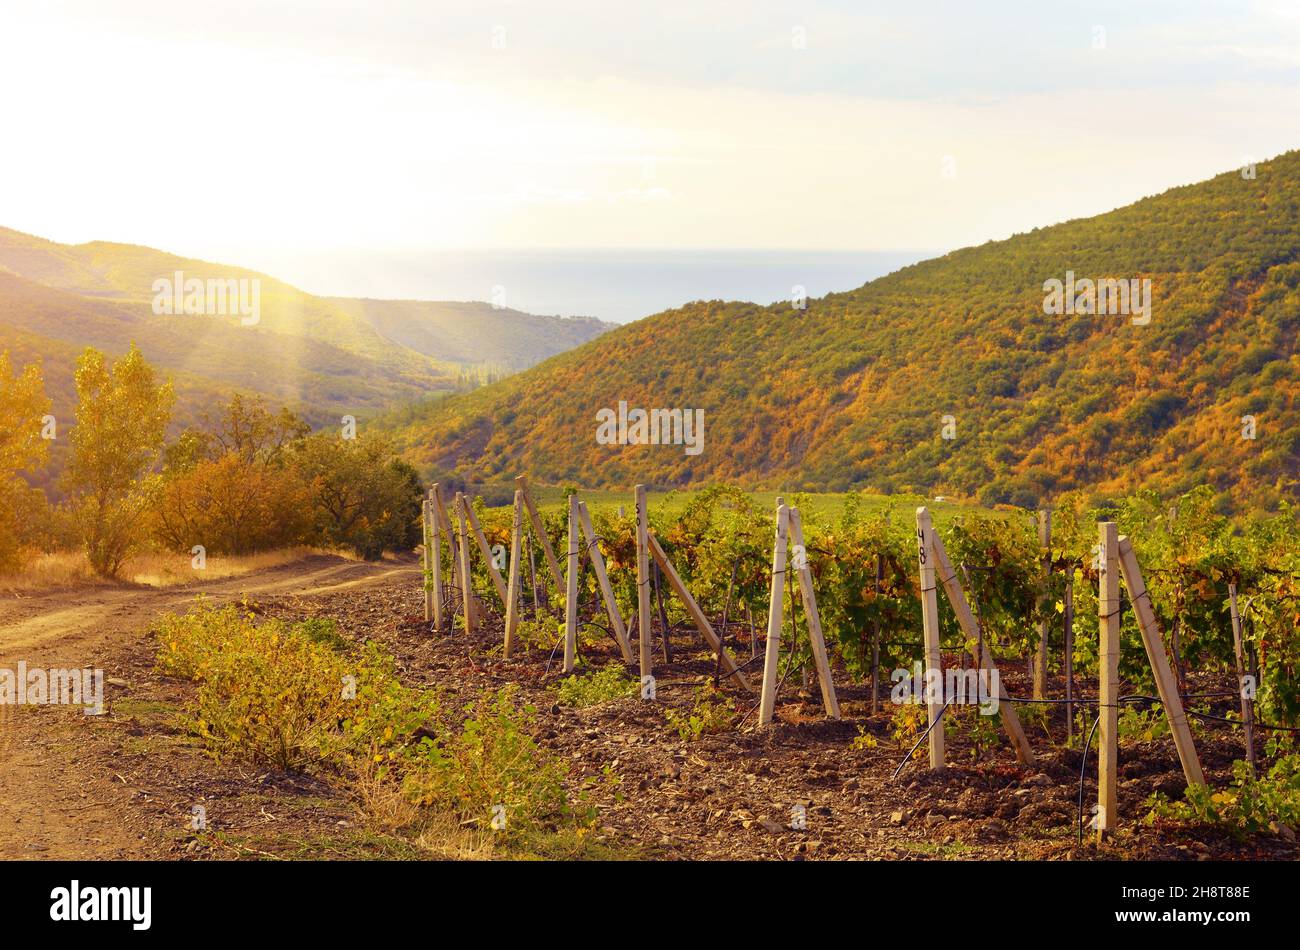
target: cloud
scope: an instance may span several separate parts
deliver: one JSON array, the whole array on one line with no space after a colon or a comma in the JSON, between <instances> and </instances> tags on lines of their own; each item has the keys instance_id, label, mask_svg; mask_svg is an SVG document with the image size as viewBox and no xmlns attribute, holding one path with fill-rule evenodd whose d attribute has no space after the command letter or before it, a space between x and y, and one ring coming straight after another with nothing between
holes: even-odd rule
<instances>
[{"instance_id":1,"label":"cloud","mask_svg":"<svg viewBox=\"0 0 1300 950\"><path fill-rule=\"evenodd\" d=\"M484 246L955 247L1105 209L1300 145L1299 20L1290 6L1098 0L1080 12L1038 3L916 5L887 15L833 3L739 2L621 5L572 0L554 5L401 2L376 10L352 3L270 0L215 17L206 5L142 0L105 5L77 0L54 6L18 1L0 41L0 83L23 92L6 100L7 148L0 153L4 224L63 240L124 239L200 255L259 245L416 249ZM1093 26L1106 26L1106 50L1091 49ZM491 45L496 25L505 25L505 49ZM806 49L790 43L795 27L805 29ZM953 156L956 176L944 177L943 156Z\"/></svg>"}]
</instances>

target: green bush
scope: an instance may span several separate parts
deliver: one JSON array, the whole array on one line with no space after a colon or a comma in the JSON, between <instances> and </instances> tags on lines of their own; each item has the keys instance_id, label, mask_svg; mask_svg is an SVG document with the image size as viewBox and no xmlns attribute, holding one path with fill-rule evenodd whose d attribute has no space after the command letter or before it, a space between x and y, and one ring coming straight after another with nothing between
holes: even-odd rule
<instances>
[{"instance_id":1,"label":"green bush","mask_svg":"<svg viewBox=\"0 0 1300 950\"><path fill-rule=\"evenodd\" d=\"M558 820L570 814L563 783L566 774L563 765L537 744L528 731L535 714L535 708L517 703L515 686L507 686L494 694L482 696L476 705L466 707L467 716L458 734L453 731L444 738L424 738L408 758L405 788L409 796L419 804L449 811L491 828L495 810L499 805L505 826L495 829L509 833L548 819Z\"/></svg>"},{"instance_id":2,"label":"green bush","mask_svg":"<svg viewBox=\"0 0 1300 950\"><path fill-rule=\"evenodd\" d=\"M333 777L378 782L414 803L491 826L495 806L501 806L506 831L530 831L542 820L558 822L573 817L564 789L565 766L531 738L534 708L517 702L514 686L484 697L458 722L443 714L434 692L402 685L394 658L374 641L351 648L328 617L291 623L277 618L259 621L247 605L215 607L201 597L185 615L167 614L157 625L159 671L200 683L195 731L215 754L249 759L287 769L315 769Z\"/></svg>"},{"instance_id":3,"label":"green bush","mask_svg":"<svg viewBox=\"0 0 1300 950\"><path fill-rule=\"evenodd\" d=\"M250 758L285 770L313 765L346 766L353 755L380 755L436 716L438 706L432 694L402 686L390 655L373 643L346 655L347 641L339 635L332 620L314 618L294 624L276 618L259 623L247 606L214 607L201 599L187 614L164 616L156 630L160 643L157 667L163 672L200 682L196 732L216 754Z\"/></svg>"},{"instance_id":4,"label":"green bush","mask_svg":"<svg viewBox=\"0 0 1300 950\"><path fill-rule=\"evenodd\" d=\"M670 727L676 730L679 736L685 741L698 741L703 735L723 732L730 726L736 715L734 707L726 697L708 683L696 689L692 707L686 711L679 711L670 707L665 710L665 716Z\"/></svg>"},{"instance_id":5,"label":"green bush","mask_svg":"<svg viewBox=\"0 0 1300 950\"><path fill-rule=\"evenodd\" d=\"M634 696L637 692L637 683L621 667L609 666L599 671L586 675L572 675L562 680L552 688L561 704L579 708L589 707L614 699Z\"/></svg>"},{"instance_id":6,"label":"green bush","mask_svg":"<svg viewBox=\"0 0 1300 950\"><path fill-rule=\"evenodd\" d=\"M1189 786L1184 801L1175 802L1159 792L1153 794L1147 801L1150 811L1145 820L1148 824L1160 818L1196 824L1222 826L1237 832L1254 832L1267 828L1275 822L1294 827L1300 822L1300 755L1291 754L1280 757L1264 777L1251 781L1247 763L1238 760L1233 766L1234 778L1229 788L1217 791L1207 786Z\"/></svg>"}]
</instances>

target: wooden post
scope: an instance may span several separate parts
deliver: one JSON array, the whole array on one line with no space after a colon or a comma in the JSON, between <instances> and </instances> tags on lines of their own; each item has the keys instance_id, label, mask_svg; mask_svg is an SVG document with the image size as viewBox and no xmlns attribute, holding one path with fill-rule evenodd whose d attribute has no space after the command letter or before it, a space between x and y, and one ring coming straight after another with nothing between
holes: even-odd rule
<instances>
[{"instance_id":1,"label":"wooden post","mask_svg":"<svg viewBox=\"0 0 1300 950\"><path fill-rule=\"evenodd\" d=\"M752 690L752 687L727 651L698 604L685 585L675 568L668 559L655 535L651 532L648 536L650 551L668 583L681 600L709 646L720 658L722 666L733 679L747 690Z\"/></svg>"},{"instance_id":2,"label":"wooden post","mask_svg":"<svg viewBox=\"0 0 1300 950\"><path fill-rule=\"evenodd\" d=\"M872 686L871 715L879 713L879 666L880 624L878 620L873 622L872 634L871 668ZM882 592L884 573L884 555L878 553L876 559L876 571L874 592L878 595Z\"/></svg>"},{"instance_id":3,"label":"wooden post","mask_svg":"<svg viewBox=\"0 0 1300 950\"><path fill-rule=\"evenodd\" d=\"M1118 544L1120 564L1155 678L1160 698L1165 710L1188 785L1206 785L1174 675L1171 668L1157 620L1133 550L1128 537L1120 536Z\"/></svg>"},{"instance_id":4,"label":"wooden post","mask_svg":"<svg viewBox=\"0 0 1300 950\"><path fill-rule=\"evenodd\" d=\"M578 502L576 494L568 497L568 543L567 560L566 617L564 654L564 673L573 673L576 661L579 572L580 568Z\"/></svg>"},{"instance_id":5,"label":"wooden post","mask_svg":"<svg viewBox=\"0 0 1300 950\"><path fill-rule=\"evenodd\" d=\"M578 505L578 517L587 541L590 558L610 620L612 630L625 662L630 665L633 659L625 624L618 607L592 521L585 503L580 501Z\"/></svg>"},{"instance_id":6,"label":"wooden post","mask_svg":"<svg viewBox=\"0 0 1300 950\"><path fill-rule=\"evenodd\" d=\"M1234 651L1238 682L1238 688L1248 764L1252 780L1257 778L1257 766L1254 746L1253 725L1253 703L1246 690L1244 648L1241 623L1237 600L1237 582L1231 582L1229 586L1231 619L1234 639Z\"/></svg>"},{"instance_id":7,"label":"wooden post","mask_svg":"<svg viewBox=\"0 0 1300 950\"><path fill-rule=\"evenodd\" d=\"M1045 587L1044 592L1040 599L1040 611L1043 615L1039 623L1039 640L1033 680L1032 695L1034 699L1046 699L1046 689L1049 653L1048 647L1049 627L1046 610L1049 599L1049 591L1051 575L1051 511L1043 509L1038 512L1038 523L1041 558Z\"/></svg>"},{"instance_id":8,"label":"wooden post","mask_svg":"<svg viewBox=\"0 0 1300 950\"><path fill-rule=\"evenodd\" d=\"M994 663L986 642L980 636L977 622L965 597L960 582L956 577L943 545L936 532L931 529L929 533L934 568L938 573L958 621L966 638L968 651L973 655L978 651L975 661L981 672L986 691L991 690L993 675L998 675L998 710L1003 726L1015 749L1018 761L1025 765L1033 765L1034 756L1017 714Z\"/></svg>"},{"instance_id":9,"label":"wooden post","mask_svg":"<svg viewBox=\"0 0 1300 950\"><path fill-rule=\"evenodd\" d=\"M1098 565L1099 569L1099 655L1098 808L1095 823L1098 839L1117 828L1119 663L1121 646L1120 633L1122 619L1120 615L1118 538L1116 525L1111 522L1099 523Z\"/></svg>"},{"instance_id":10,"label":"wooden post","mask_svg":"<svg viewBox=\"0 0 1300 950\"><path fill-rule=\"evenodd\" d=\"M645 486L636 485L634 490L637 522L636 533L637 552L636 557L639 647L639 668L643 686L648 682L647 677L652 676L652 654L649 586L648 519Z\"/></svg>"},{"instance_id":11,"label":"wooden post","mask_svg":"<svg viewBox=\"0 0 1300 950\"><path fill-rule=\"evenodd\" d=\"M1074 567L1072 563L1067 566L1063 599L1063 667L1065 679L1065 692L1067 716L1067 746L1072 743L1074 722L1073 718L1074 680L1073 660L1074 634L1073 630L1074 610L1073 592L1074 586Z\"/></svg>"},{"instance_id":12,"label":"wooden post","mask_svg":"<svg viewBox=\"0 0 1300 950\"><path fill-rule=\"evenodd\" d=\"M508 592L507 586L500 573L493 562L491 551L472 504L471 499L467 496L462 496L468 524L486 564L487 570L504 608L507 603Z\"/></svg>"},{"instance_id":13,"label":"wooden post","mask_svg":"<svg viewBox=\"0 0 1300 950\"><path fill-rule=\"evenodd\" d=\"M932 677L942 684L943 678L941 659L937 588L931 541L934 533L931 517L925 506L916 509L918 552L920 571L920 584L925 652L925 672L927 688ZM933 696L928 704L929 746L930 765L932 769L943 769L945 765L945 747L943 726L937 721L944 705Z\"/></svg>"},{"instance_id":14,"label":"wooden post","mask_svg":"<svg viewBox=\"0 0 1300 950\"><path fill-rule=\"evenodd\" d=\"M463 614L466 634L473 634L475 627L475 610L466 522L462 501L464 496L458 495L454 506L457 512L459 544L459 569L462 593Z\"/></svg>"},{"instance_id":15,"label":"wooden post","mask_svg":"<svg viewBox=\"0 0 1300 950\"><path fill-rule=\"evenodd\" d=\"M773 720L779 671L780 638L784 620L784 599L785 575L787 564L787 542L789 519L789 510L782 499L778 498L772 571L770 585L769 616L765 649L764 673L761 690L759 724L766 725Z\"/></svg>"},{"instance_id":16,"label":"wooden post","mask_svg":"<svg viewBox=\"0 0 1300 950\"><path fill-rule=\"evenodd\" d=\"M510 559L508 569L508 581L503 656L506 660L511 658L519 616L521 569L522 521L523 493L517 489L514 496L511 539Z\"/></svg>"},{"instance_id":17,"label":"wooden post","mask_svg":"<svg viewBox=\"0 0 1300 950\"><path fill-rule=\"evenodd\" d=\"M540 515L531 494L526 477L521 475L515 478L517 489L524 491L524 499L532 526L542 548L557 593L565 588L559 564Z\"/></svg>"},{"instance_id":18,"label":"wooden post","mask_svg":"<svg viewBox=\"0 0 1300 950\"><path fill-rule=\"evenodd\" d=\"M424 619L426 623L431 622L433 618L433 600L431 570L432 562L431 547L432 549L430 517L431 503L426 499L422 503L421 517L423 542L422 549L422 574L424 594Z\"/></svg>"},{"instance_id":19,"label":"wooden post","mask_svg":"<svg viewBox=\"0 0 1300 950\"><path fill-rule=\"evenodd\" d=\"M833 719L842 718L834 686L823 636L811 573L808 563L800 516L797 508L790 508L789 523L794 545L804 552L802 567L797 570L809 631L809 636L824 706L828 716Z\"/></svg>"},{"instance_id":20,"label":"wooden post","mask_svg":"<svg viewBox=\"0 0 1300 950\"><path fill-rule=\"evenodd\" d=\"M435 629L440 632L443 628L443 608L444 594L441 564L441 537L442 529L437 506L433 499L433 491L430 489L429 496L425 503L430 535L430 570L432 577L433 620Z\"/></svg>"}]
</instances>

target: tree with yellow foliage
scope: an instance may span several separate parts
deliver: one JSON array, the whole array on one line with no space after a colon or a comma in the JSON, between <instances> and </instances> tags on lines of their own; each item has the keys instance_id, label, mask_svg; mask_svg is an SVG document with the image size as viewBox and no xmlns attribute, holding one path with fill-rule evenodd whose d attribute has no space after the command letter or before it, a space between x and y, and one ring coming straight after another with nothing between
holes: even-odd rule
<instances>
[{"instance_id":1,"label":"tree with yellow foliage","mask_svg":"<svg viewBox=\"0 0 1300 950\"><path fill-rule=\"evenodd\" d=\"M154 372L135 345L109 369L104 354L89 347L79 359L75 379L79 401L72 439L73 454L66 478L80 522L89 562L97 574L114 577L143 535L144 516L158 488L159 476L152 471L160 454L174 399L171 382L157 385Z\"/></svg>"},{"instance_id":2,"label":"tree with yellow foliage","mask_svg":"<svg viewBox=\"0 0 1300 950\"><path fill-rule=\"evenodd\" d=\"M50 402L46 395L40 365L28 364L18 376L12 372L8 351L0 353L0 574L17 570L21 565L21 555L34 529L33 515L43 507L43 497L39 491L28 486L17 474L21 471L32 471L45 464L48 458L48 442L41 437L43 420L50 410Z\"/></svg>"}]
</instances>

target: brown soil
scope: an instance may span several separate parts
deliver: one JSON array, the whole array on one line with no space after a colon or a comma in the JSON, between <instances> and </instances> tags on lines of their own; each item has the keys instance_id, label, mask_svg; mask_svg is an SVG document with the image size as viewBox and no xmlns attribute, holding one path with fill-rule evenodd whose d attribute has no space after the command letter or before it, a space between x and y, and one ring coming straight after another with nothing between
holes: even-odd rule
<instances>
[{"instance_id":1,"label":"brown soil","mask_svg":"<svg viewBox=\"0 0 1300 950\"><path fill-rule=\"evenodd\" d=\"M109 714L91 718L65 707L19 707L9 712L0 735L0 858L413 857L427 852L369 827L345 792L312 778L214 761L189 735L184 710L194 687L155 674L149 623L160 611L182 607L199 589L218 601L252 597L269 616L333 616L348 637L378 639L393 651L411 684L439 686L451 701L468 701L511 682L538 708L538 740L569 764L571 789L598 807L601 839L616 854L667 859L1043 859L1295 859L1300 853L1285 832L1238 839L1217 830L1138 824L1147 796L1159 789L1176 798L1184 786L1172 742L1167 738L1121 749L1121 830L1105 847L1077 843L1078 751L1061 749L1063 718L1050 726L1055 743L1039 727L1028 730L1039 762L1022 769L1002 738L977 754L967 734L949 739L949 768L938 774L925 769L924 747L896 780L890 778L905 753L891 736L890 704L868 717L869 694L837 674L843 721L826 721L815 698L792 678L783 689L777 725L757 729L754 714L725 732L686 742L665 722L665 707L688 709L698 686L711 680L715 663L691 631L674 631L674 661L657 669L658 703L625 698L578 711L558 704L550 688L561 676L549 650L532 650L507 663L500 659L501 622L492 617L475 636L433 634L423 622L418 570L411 564L363 565L320 556L253 575L185 589L99 588L0 601L0 665L104 668ZM1209 781L1225 785L1241 739L1235 729L1210 728L1196 732L1198 749ZM592 666L620 662L612 641L580 651ZM739 713L749 712L757 696L726 688ZM190 826L195 805L202 807L210 833L197 836ZM1095 800L1095 759L1089 759L1085 807ZM1023 675L1003 670L1008 691L1021 695ZM790 828L796 805L806 814L806 830ZM875 749L853 744L862 732L876 738ZM608 768L621 782L594 781ZM748 642L732 648L748 659Z\"/></svg>"}]
</instances>

